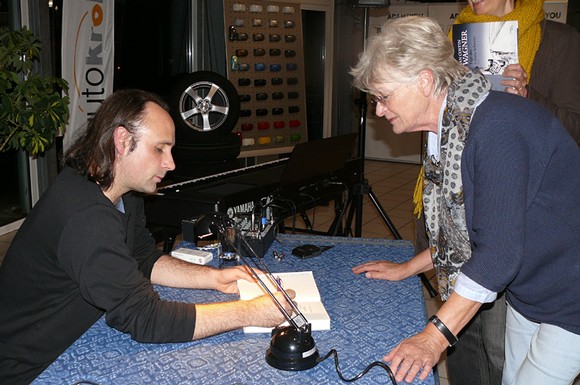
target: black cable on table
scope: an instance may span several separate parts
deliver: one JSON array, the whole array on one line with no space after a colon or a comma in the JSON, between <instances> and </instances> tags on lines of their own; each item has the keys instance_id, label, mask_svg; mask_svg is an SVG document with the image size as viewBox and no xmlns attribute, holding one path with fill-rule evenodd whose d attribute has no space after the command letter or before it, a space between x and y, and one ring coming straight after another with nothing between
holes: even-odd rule
<instances>
[{"instance_id":1,"label":"black cable on table","mask_svg":"<svg viewBox=\"0 0 580 385\"><path fill-rule=\"evenodd\" d=\"M366 368L353 378L348 379L343 376L339 368L338 355L337 351L335 349L331 349L325 356L318 359L318 362L321 362L333 355L334 359L335 367L340 379L345 382L353 382L359 380L363 376L371 369L376 366L383 368L387 373L393 385L397 385L397 382L393 373L389 366L385 363L380 361L376 361L369 364Z\"/></svg>"}]
</instances>

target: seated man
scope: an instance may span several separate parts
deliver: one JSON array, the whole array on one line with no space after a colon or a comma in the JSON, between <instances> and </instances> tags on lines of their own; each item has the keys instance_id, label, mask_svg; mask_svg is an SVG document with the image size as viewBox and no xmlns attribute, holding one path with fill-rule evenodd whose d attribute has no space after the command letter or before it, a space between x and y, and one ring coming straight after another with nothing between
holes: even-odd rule
<instances>
[{"instance_id":1,"label":"seated man","mask_svg":"<svg viewBox=\"0 0 580 385\"><path fill-rule=\"evenodd\" d=\"M252 279L250 272L240 266L222 270L187 263L174 258L157 249L145 225L143 201L132 192L152 193L168 171L175 168L171 152L175 136L173 122L163 101L156 95L136 90L123 90L115 93L104 102L88 123L86 129L66 152L62 171L31 212L16 235L0 269L0 384L27 384L35 378L104 314L108 325L131 335L136 341L157 343L185 342L252 325L272 327L284 322L283 314L269 297L262 296L254 300L207 304L179 303L161 300L153 288L153 284L184 288L214 289L227 293L237 293L237 279ZM290 311L290 305L277 293L279 302Z\"/></svg>"}]
</instances>

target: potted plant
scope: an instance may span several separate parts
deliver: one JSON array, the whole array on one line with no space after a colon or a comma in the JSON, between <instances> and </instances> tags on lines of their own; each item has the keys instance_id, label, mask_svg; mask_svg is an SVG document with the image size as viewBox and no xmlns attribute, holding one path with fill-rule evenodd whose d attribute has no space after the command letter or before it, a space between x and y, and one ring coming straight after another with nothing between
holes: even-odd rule
<instances>
[{"instance_id":1,"label":"potted plant","mask_svg":"<svg viewBox=\"0 0 580 385\"><path fill-rule=\"evenodd\" d=\"M35 74L32 73L33 66L40 58L40 42L27 27L14 31L8 31L0 34L0 151L6 151L10 149L25 150L32 158L43 154L52 144L58 132L64 131L69 115L68 108L69 100L68 96L62 96L62 92L68 93L68 83L63 79Z\"/></svg>"}]
</instances>

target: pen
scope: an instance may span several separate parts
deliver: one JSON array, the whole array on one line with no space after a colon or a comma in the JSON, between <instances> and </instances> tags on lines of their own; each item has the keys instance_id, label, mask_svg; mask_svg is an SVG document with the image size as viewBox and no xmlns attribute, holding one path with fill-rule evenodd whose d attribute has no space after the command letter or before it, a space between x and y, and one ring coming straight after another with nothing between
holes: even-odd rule
<instances>
[{"instance_id":1,"label":"pen","mask_svg":"<svg viewBox=\"0 0 580 385\"><path fill-rule=\"evenodd\" d=\"M275 277L275 279L277 283L278 287L282 289L283 288L282 283L282 279L279 277Z\"/></svg>"}]
</instances>

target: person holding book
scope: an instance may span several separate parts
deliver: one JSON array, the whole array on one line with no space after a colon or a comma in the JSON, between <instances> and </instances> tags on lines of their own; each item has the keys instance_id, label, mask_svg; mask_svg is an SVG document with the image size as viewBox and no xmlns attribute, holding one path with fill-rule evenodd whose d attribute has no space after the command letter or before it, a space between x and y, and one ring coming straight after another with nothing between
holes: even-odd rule
<instances>
[{"instance_id":1,"label":"person holding book","mask_svg":"<svg viewBox=\"0 0 580 385\"><path fill-rule=\"evenodd\" d=\"M203 304L183 303L162 300L152 285L185 288L210 289L232 294L238 293L237 280L253 280L251 273L243 266L221 269L188 263L172 257L159 250L146 227L143 200L137 193L153 193L165 174L175 167L171 153L175 141L174 125L167 106L157 95L137 90L122 90L114 93L105 100L89 121L86 129L66 152L63 169L27 217L12 242L0 269L0 384L28 384L37 376L103 315L109 326L128 334L136 341L151 343L185 342L248 326L276 326L285 320L284 315L269 296L261 296L253 300ZM288 312L292 308L281 293L274 293Z\"/></svg>"},{"instance_id":2,"label":"person holding book","mask_svg":"<svg viewBox=\"0 0 580 385\"><path fill-rule=\"evenodd\" d=\"M468 5L460 12L455 21L456 24L508 21L518 21L518 50L519 64L509 64L503 72L505 91L529 98L541 105L556 115L578 145L580 145L580 77L577 72L580 67L580 33L571 26L545 19L544 0L468 0ZM463 343L448 354L447 362L450 379L457 384L469 383L475 385L497 385L501 379L503 367L505 303L502 293L493 304L487 304L480 310L470 326L463 331ZM416 227L415 248L417 253L426 248L428 244L420 196L422 179L419 177L415 198L417 218ZM475 361L483 363L475 369L468 367L468 363Z\"/></svg>"},{"instance_id":3,"label":"person holding book","mask_svg":"<svg viewBox=\"0 0 580 385\"><path fill-rule=\"evenodd\" d=\"M454 59L452 44L434 19L413 16L390 20L381 27L381 33L370 40L351 73L356 87L370 94L376 105L376 113L389 121L395 133L427 131L427 156L424 161L425 182L422 196L430 246L405 263L396 264L385 261L371 261L353 268L354 274L364 274L369 278L401 280L436 267L440 293L444 303L422 332L403 341L383 358L390 363L398 381L411 381L417 376L424 380L445 349L463 344L462 329L472 327L471 322L485 304L493 303L498 294L505 291L508 304L506 326L506 357L502 384L570 384L580 371L580 287L575 283L580 273L580 216L577 211L580 206L580 174L568 172L580 168L580 150L556 116L532 101L506 92L491 91L490 82L482 75L463 66ZM467 367L473 371L484 363L472 360Z\"/></svg>"},{"instance_id":4,"label":"person holding book","mask_svg":"<svg viewBox=\"0 0 580 385\"><path fill-rule=\"evenodd\" d=\"M573 138L580 146L580 77L577 72L580 67L580 33L573 27L565 24L545 19L544 0L468 0L468 5L460 12L455 21L456 24L489 22L514 20L518 22L518 48L519 64L509 64L502 75L506 78L502 83L506 88L506 92L514 93L532 99L546 108L556 115Z\"/></svg>"}]
</instances>

